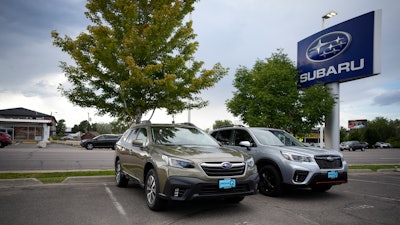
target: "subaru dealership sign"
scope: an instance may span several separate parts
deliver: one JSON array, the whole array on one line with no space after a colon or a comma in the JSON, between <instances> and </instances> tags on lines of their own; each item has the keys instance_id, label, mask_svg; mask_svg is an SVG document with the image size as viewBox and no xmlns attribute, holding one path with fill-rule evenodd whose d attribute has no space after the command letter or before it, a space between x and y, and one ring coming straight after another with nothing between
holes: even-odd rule
<instances>
[{"instance_id":1,"label":"subaru dealership sign","mask_svg":"<svg viewBox=\"0 0 400 225\"><path fill-rule=\"evenodd\" d=\"M342 23L326 29L298 42L298 49L297 66L299 73L299 83L301 87L308 87L317 83L324 84L328 83L349 81L365 77L379 74L381 69L380 62L381 23L382 10L377 10L346 21Z\"/></svg>"}]
</instances>

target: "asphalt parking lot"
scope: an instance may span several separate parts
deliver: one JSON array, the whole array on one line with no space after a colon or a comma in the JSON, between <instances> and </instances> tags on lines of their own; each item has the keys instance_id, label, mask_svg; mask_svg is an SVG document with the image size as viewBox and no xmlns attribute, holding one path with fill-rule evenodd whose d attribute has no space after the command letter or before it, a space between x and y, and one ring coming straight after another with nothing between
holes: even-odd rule
<instances>
[{"instance_id":1,"label":"asphalt parking lot","mask_svg":"<svg viewBox=\"0 0 400 225\"><path fill-rule=\"evenodd\" d=\"M248 196L239 204L230 204L215 200L209 201L196 201L183 203L171 202L167 210L162 212L154 212L148 209L145 200L144 191L139 186L132 184L127 188L117 188L112 177L78 181L73 179L64 183L43 185L39 183L22 184L11 186L0 185L0 224L114 224L172 224L176 225L197 224L232 224L236 225L275 224L325 224L397 224L400 219L400 191L400 174L396 172L362 172L364 173L350 173L348 183L334 187L326 193L315 193L308 189L300 189L291 191L280 197L272 198L260 194Z\"/></svg>"},{"instance_id":2,"label":"asphalt parking lot","mask_svg":"<svg viewBox=\"0 0 400 225\"><path fill-rule=\"evenodd\" d=\"M182 203L171 202L167 211L161 212L154 212L148 209L145 202L143 190L136 185L131 184L128 188L119 188L115 186L113 176L89 177L72 177L59 184L49 184L45 185L34 179L0 180L0 224L179 224L244 224L248 225L259 224L397 224L400 219L400 173L394 170L377 172L365 171L353 171L349 173L349 183L334 187L326 193L316 193L306 189L293 190L278 198L267 197L260 194L248 196L239 204L230 204L219 201L198 201ZM0 149L0 163L9 165L27 162L32 166L39 166L39 169L47 166L62 165L81 167L88 163L98 164L108 168L108 160L112 161L113 151L108 149L98 149L91 151L72 146L52 145L44 149L39 149L34 146L22 146ZM399 162L398 149L381 149L353 152L342 152L350 164L373 162ZM5 159L14 155L15 158Z\"/></svg>"}]
</instances>

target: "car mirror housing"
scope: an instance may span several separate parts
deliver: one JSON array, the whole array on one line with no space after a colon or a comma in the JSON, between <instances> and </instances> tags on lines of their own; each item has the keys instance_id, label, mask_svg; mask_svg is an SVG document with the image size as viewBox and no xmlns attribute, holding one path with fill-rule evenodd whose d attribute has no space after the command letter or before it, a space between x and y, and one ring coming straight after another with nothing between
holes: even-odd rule
<instances>
[{"instance_id":1,"label":"car mirror housing","mask_svg":"<svg viewBox=\"0 0 400 225\"><path fill-rule=\"evenodd\" d=\"M239 146L244 147L248 148L246 149L249 150L250 150L251 144L249 141L240 141L239 144Z\"/></svg>"},{"instance_id":2,"label":"car mirror housing","mask_svg":"<svg viewBox=\"0 0 400 225\"><path fill-rule=\"evenodd\" d=\"M144 141L140 139L136 140L134 140L132 141L132 145L140 147L144 147Z\"/></svg>"}]
</instances>

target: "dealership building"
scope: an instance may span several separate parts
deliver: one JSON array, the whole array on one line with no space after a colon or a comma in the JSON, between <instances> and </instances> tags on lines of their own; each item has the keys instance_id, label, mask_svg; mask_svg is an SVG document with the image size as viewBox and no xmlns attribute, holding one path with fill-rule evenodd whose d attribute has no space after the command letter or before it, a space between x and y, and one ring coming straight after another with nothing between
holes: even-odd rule
<instances>
[{"instance_id":1,"label":"dealership building","mask_svg":"<svg viewBox=\"0 0 400 225\"><path fill-rule=\"evenodd\" d=\"M42 113L24 108L13 108L7 109L0 110L0 131L5 132L11 136L14 142L30 142L49 141L49 139L56 131L56 124L57 122L54 116Z\"/></svg>"}]
</instances>

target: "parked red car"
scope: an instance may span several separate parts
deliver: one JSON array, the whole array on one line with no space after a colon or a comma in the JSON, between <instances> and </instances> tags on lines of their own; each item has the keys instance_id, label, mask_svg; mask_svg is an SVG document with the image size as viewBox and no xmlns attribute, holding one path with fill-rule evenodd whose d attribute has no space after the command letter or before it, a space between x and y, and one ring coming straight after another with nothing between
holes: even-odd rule
<instances>
[{"instance_id":1,"label":"parked red car","mask_svg":"<svg viewBox=\"0 0 400 225\"><path fill-rule=\"evenodd\" d=\"M2 148L6 146L11 144L12 143L11 136L4 132L0 132L0 148Z\"/></svg>"}]
</instances>

